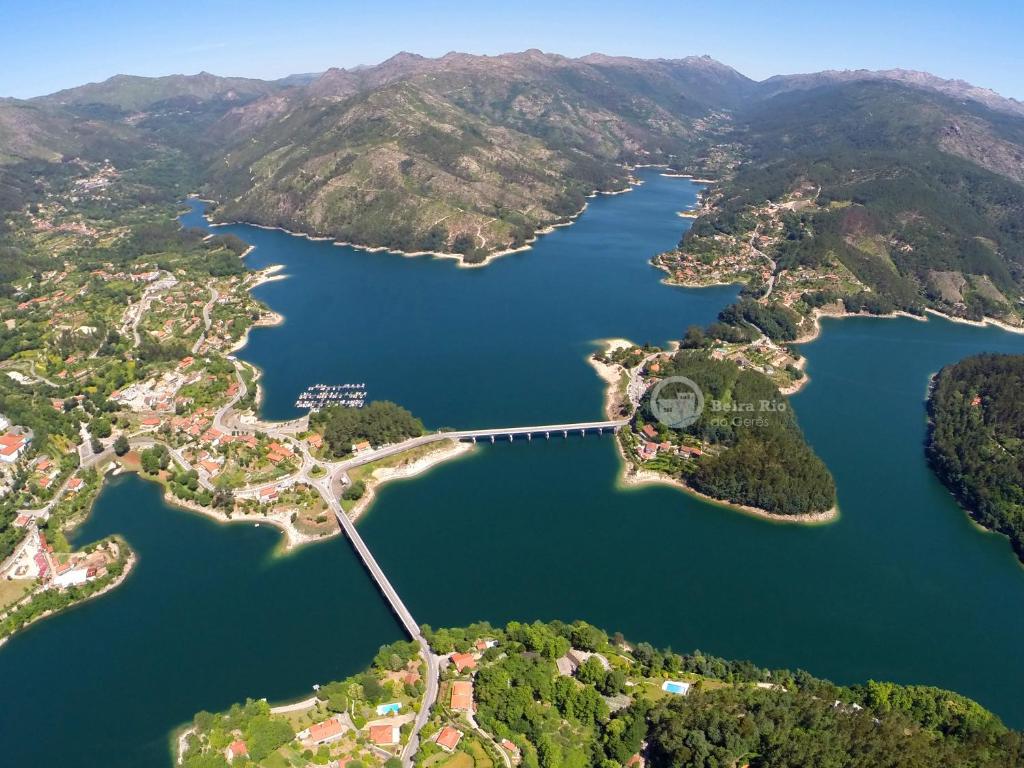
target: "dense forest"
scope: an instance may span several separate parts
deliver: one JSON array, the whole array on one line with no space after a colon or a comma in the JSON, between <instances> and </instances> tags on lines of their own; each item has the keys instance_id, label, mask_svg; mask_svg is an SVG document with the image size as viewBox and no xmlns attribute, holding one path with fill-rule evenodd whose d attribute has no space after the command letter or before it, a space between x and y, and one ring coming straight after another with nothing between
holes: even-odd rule
<instances>
[{"instance_id":1,"label":"dense forest","mask_svg":"<svg viewBox=\"0 0 1024 768\"><path fill-rule=\"evenodd\" d=\"M313 428L322 433L330 455L336 458L350 454L353 444L366 440L375 447L386 444L394 443L423 434L424 429L422 422L405 409L389 401L376 401L363 408L350 408L339 406L332 406L312 415L310 423Z\"/></svg>"},{"instance_id":2,"label":"dense forest","mask_svg":"<svg viewBox=\"0 0 1024 768\"><path fill-rule=\"evenodd\" d=\"M700 386L705 398L705 408L699 419L683 431L722 449L716 453L709 452L683 470L687 483L697 490L712 497L785 515L807 514L826 511L834 506L836 493L833 479L827 468L806 442L793 412L774 384L760 373L745 369L728 360L714 360L703 350L681 349L662 367L662 376L685 376ZM642 405L645 419L653 420L648 399Z\"/></svg>"},{"instance_id":3,"label":"dense forest","mask_svg":"<svg viewBox=\"0 0 1024 768\"><path fill-rule=\"evenodd\" d=\"M971 357L943 369L935 379L928 403L930 422L927 449L929 462L939 477L971 515L982 525L1007 535L1019 557L1024 561L1024 396L1024 355L1004 355L986 354Z\"/></svg>"}]
</instances>

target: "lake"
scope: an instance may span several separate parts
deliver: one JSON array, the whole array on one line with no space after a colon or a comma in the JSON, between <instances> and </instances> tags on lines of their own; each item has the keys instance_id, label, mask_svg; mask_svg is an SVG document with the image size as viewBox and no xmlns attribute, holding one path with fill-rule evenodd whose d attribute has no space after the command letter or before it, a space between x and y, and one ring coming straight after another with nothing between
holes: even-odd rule
<instances>
[{"instance_id":1,"label":"lake","mask_svg":"<svg viewBox=\"0 0 1024 768\"><path fill-rule=\"evenodd\" d=\"M774 524L699 502L668 487L618 488L619 461L612 440L595 436L487 445L424 476L386 486L359 527L418 621L440 627L478 620L584 619L637 640L809 671L845 683L877 678L942 685L976 698L1016 726L1023 726L1024 573L1004 538L976 530L928 469L923 456L926 382L943 365L979 351L1024 351L1024 337L945 321L826 319L822 336L804 347L811 383L791 401L811 442L836 476L842 518L822 528ZM241 225L223 227L257 246L247 259L253 268L282 263L287 279L259 286L256 295L287 318L282 326L255 330L239 355L264 370L264 417L289 418L297 392L313 383L365 382L371 399L394 399L434 426L472 427L598 419L604 388L586 361L597 339L618 336L659 344L682 335L690 323L708 323L736 294L735 286L694 290L666 287L648 259L675 244L688 222L675 214L695 201L697 186L647 170L633 193L595 198L577 223L541 238L532 250L504 257L483 269L458 269L452 261L372 253ZM0 676L10 703L0 723L7 764L93 766L168 765L167 733L201 708L216 709L247 696L304 696L312 685L362 669L378 646L402 635L346 541L338 539L274 558L278 535L268 527L223 526L163 504L156 486L129 475L108 483L76 544L121 531L141 555L137 569L117 591L28 629L0 650ZM43 719L60 723L55 740L25 738ZM195 202L183 221L202 227L201 207Z\"/></svg>"}]
</instances>

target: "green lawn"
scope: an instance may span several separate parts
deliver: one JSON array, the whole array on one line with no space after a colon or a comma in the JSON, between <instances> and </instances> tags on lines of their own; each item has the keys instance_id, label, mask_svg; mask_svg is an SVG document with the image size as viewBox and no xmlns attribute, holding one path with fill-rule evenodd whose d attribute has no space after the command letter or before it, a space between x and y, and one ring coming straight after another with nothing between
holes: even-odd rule
<instances>
[{"instance_id":1,"label":"green lawn","mask_svg":"<svg viewBox=\"0 0 1024 768\"><path fill-rule=\"evenodd\" d=\"M0 581L0 610L2 610L22 597L28 588L33 584L34 580L30 579L20 579L8 580L4 579Z\"/></svg>"}]
</instances>

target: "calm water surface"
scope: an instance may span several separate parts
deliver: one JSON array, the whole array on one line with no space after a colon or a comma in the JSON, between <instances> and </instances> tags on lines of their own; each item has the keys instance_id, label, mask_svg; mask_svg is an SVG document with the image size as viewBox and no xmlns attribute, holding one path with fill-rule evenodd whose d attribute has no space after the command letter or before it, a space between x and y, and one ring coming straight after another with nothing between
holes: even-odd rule
<instances>
[{"instance_id":1,"label":"calm water surface","mask_svg":"<svg viewBox=\"0 0 1024 768\"><path fill-rule=\"evenodd\" d=\"M808 437L836 475L842 518L834 525L812 528L775 525L713 507L666 488L618 489L618 461L611 440L594 437L488 446L414 480L388 485L360 527L417 620L437 626L481 620L583 618L636 639L808 670L844 683L872 678L945 685L977 698L1016 726L1024 726L1024 654L1024 574L1003 538L976 531L930 473L922 457L927 377L941 366L978 351L1024 351L1024 337L939 321L827 320L823 337L805 347L812 383L792 399ZM288 279L259 287L257 295L288 318L282 327L256 330L242 356L263 368L268 418L292 417L295 394L310 383L366 382L371 398L401 401L432 426L494 425L591 419L601 414L602 386L585 361L597 338L620 336L657 343L680 336L690 323L707 323L736 293L731 287L694 291L663 287L647 259L674 244L686 223L674 213L694 201L694 186L649 172L633 194L595 199L578 223L541 239L533 250L501 259L483 270L457 269L451 261L373 254L244 226L225 227L255 244L251 265L285 264ZM278 536L267 528L224 526L164 506L154 486L130 476L110 483L76 543L117 531L126 535L141 556L137 571L112 594L31 628L0 650L0 680L13 707L0 716L0 738L14 767L57 761L74 766L166 765L167 732L200 708L216 709L246 696L288 697L366 665L377 645L399 637L399 630L345 541L335 540L280 559L271 556ZM42 716L61 723L57 740L25 739ZM203 224L195 207L185 223Z\"/></svg>"}]
</instances>

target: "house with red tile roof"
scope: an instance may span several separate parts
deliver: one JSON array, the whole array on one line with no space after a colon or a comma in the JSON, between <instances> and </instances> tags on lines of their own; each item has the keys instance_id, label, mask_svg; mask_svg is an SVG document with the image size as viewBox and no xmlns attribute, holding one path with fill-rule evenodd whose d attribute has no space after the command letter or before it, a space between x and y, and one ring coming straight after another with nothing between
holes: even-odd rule
<instances>
[{"instance_id":1,"label":"house with red tile roof","mask_svg":"<svg viewBox=\"0 0 1024 768\"><path fill-rule=\"evenodd\" d=\"M342 736L344 729L343 725L338 717L333 717L329 719L313 725L297 734L297 738L304 743L312 745L319 745L329 743L338 739Z\"/></svg>"},{"instance_id":2,"label":"house with red tile roof","mask_svg":"<svg viewBox=\"0 0 1024 768\"><path fill-rule=\"evenodd\" d=\"M514 756L518 755L520 751L517 745L507 739L503 739L501 743L501 747Z\"/></svg>"},{"instance_id":3,"label":"house with red tile roof","mask_svg":"<svg viewBox=\"0 0 1024 768\"><path fill-rule=\"evenodd\" d=\"M452 653L450 657L452 662L460 673L467 669L474 669L478 666L476 660L472 654L466 653Z\"/></svg>"},{"instance_id":4,"label":"house with red tile roof","mask_svg":"<svg viewBox=\"0 0 1024 768\"><path fill-rule=\"evenodd\" d=\"M261 502L266 502L278 500L278 489L275 485L270 487L261 489L259 493Z\"/></svg>"},{"instance_id":5,"label":"house with red tile roof","mask_svg":"<svg viewBox=\"0 0 1024 768\"><path fill-rule=\"evenodd\" d=\"M30 441L26 435L14 434L9 432L0 436L0 461L7 463L13 463L17 461L26 450Z\"/></svg>"},{"instance_id":6,"label":"house with red tile roof","mask_svg":"<svg viewBox=\"0 0 1024 768\"><path fill-rule=\"evenodd\" d=\"M447 724L439 733L436 739L436 743L443 749L451 753L456 747L461 739L462 735L461 731Z\"/></svg>"},{"instance_id":7,"label":"house with red tile roof","mask_svg":"<svg viewBox=\"0 0 1024 768\"><path fill-rule=\"evenodd\" d=\"M400 734L400 730L397 725L389 724L370 725L369 732L369 738L374 744L381 745L392 745L399 743Z\"/></svg>"},{"instance_id":8,"label":"house with red tile roof","mask_svg":"<svg viewBox=\"0 0 1024 768\"><path fill-rule=\"evenodd\" d=\"M248 751L247 746L244 741L239 739L231 743L225 750L225 757L230 764L235 758L248 756Z\"/></svg>"},{"instance_id":9,"label":"house with red tile roof","mask_svg":"<svg viewBox=\"0 0 1024 768\"><path fill-rule=\"evenodd\" d=\"M82 488L83 484L83 480L79 477L72 477L67 484L67 490L70 492L76 492Z\"/></svg>"},{"instance_id":10,"label":"house with red tile roof","mask_svg":"<svg viewBox=\"0 0 1024 768\"><path fill-rule=\"evenodd\" d=\"M472 711L473 705L473 684L469 681L454 681L452 684L450 705L453 710Z\"/></svg>"}]
</instances>

